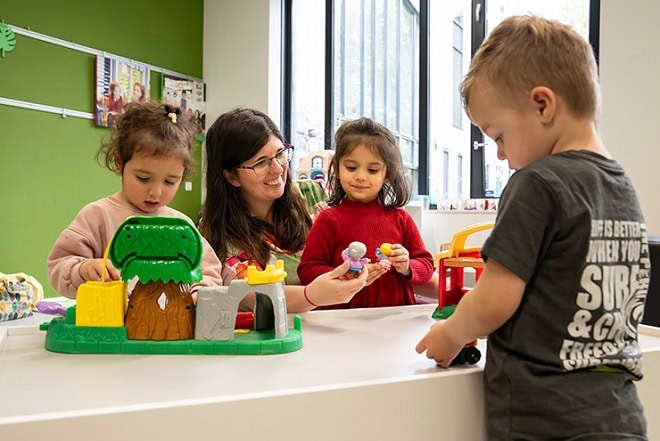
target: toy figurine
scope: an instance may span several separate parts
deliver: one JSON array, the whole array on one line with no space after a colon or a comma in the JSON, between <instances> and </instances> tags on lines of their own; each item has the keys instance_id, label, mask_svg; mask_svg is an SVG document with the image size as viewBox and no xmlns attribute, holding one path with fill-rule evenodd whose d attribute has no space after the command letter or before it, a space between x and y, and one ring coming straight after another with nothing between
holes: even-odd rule
<instances>
[{"instance_id":1,"label":"toy figurine","mask_svg":"<svg viewBox=\"0 0 660 441\"><path fill-rule=\"evenodd\" d=\"M377 258L377 263L385 269L389 270L392 265L388 257L391 255L392 249L392 245L389 243L382 243L375 251Z\"/></svg>"},{"instance_id":2,"label":"toy figurine","mask_svg":"<svg viewBox=\"0 0 660 441\"><path fill-rule=\"evenodd\" d=\"M350 243L348 247L342 252L342 258L345 260L349 260L350 265L349 271L346 273L347 277L353 278L358 276L361 272L365 264L370 262L370 258L364 258L366 251L366 246L363 242L355 241Z\"/></svg>"}]
</instances>

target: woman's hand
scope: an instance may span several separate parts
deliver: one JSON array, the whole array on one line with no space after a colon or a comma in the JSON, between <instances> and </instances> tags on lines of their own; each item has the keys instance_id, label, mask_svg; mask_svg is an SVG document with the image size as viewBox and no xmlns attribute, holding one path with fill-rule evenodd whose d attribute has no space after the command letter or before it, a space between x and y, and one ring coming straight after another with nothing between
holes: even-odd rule
<instances>
[{"instance_id":1,"label":"woman's hand","mask_svg":"<svg viewBox=\"0 0 660 441\"><path fill-rule=\"evenodd\" d=\"M81 264L79 268L79 273L82 279L86 281L101 281L104 269L103 259L98 258L96 259L88 259ZM110 260L106 260L105 271L105 281L111 281L120 280L120 273L112 264Z\"/></svg>"},{"instance_id":2,"label":"woman's hand","mask_svg":"<svg viewBox=\"0 0 660 441\"><path fill-rule=\"evenodd\" d=\"M306 293L309 301L318 306L340 304L348 303L356 293L360 291L367 284L367 280L370 272L366 264L357 278L348 279L342 278L349 269L350 265L348 261L344 261L341 265L326 273L319 276L308 285Z\"/></svg>"}]
</instances>

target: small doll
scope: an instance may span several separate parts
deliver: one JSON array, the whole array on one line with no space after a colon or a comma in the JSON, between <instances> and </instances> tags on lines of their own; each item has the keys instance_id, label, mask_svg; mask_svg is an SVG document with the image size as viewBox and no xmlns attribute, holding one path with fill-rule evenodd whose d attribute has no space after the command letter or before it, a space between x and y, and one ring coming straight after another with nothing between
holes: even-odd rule
<instances>
[{"instance_id":1,"label":"small doll","mask_svg":"<svg viewBox=\"0 0 660 441\"><path fill-rule=\"evenodd\" d=\"M349 277L353 278L358 276L366 263L370 262L370 258L364 258L366 251L366 246L363 242L355 241L350 243L348 247L342 252L342 258L345 260L349 260L350 264L349 271L345 274Z\"/></svg>"},{"instance_id":2,"label":"small doll","mask_svg":"<svg viewBox=\"0 0 660 441\"><path fill-rule=\"evenodd\" d=\"M377 263L382 267L388 271L391 267L391 263L388 257L391 255L392 249L392 245L389 243L382 243L375 251L377 258Z\"/></svg>"}]
</instances>

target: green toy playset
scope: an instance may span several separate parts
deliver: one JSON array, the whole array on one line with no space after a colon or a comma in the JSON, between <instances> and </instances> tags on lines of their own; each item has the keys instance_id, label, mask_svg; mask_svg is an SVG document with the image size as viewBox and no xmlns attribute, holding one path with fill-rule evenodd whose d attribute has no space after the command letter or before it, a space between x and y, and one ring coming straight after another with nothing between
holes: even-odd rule
<instances>
[{"instance_id":1,"label":"green toy playset","mask_svg":"<svg viewBox=\"0 0 660 441\"><path fill-rule=\"evenodd\" d=\"M65 317L57 317L40 327L46 331L45 348L50 351L68 353L119 354L276 354L296 351L302 347L302 319L298 316L293 317L293 328L288 328L286 306L282 284L286 274L281 260L260 272L249 266L246 280L233 280L229 286L199 287L196 305L190 290L190 284L201 280L202 239L196 228L190 222L180 218L137 216L129 218L118 228L105 252L104 261L109 258L113 265L121 271L122 281L85 282L77 290L76 305L67 309ZM257 307L248 320L237 320L239 302L250 292L257 292ZM127 287L130 280L135 280L135 285L129 297Z\"/></svg>"}]
</instances>

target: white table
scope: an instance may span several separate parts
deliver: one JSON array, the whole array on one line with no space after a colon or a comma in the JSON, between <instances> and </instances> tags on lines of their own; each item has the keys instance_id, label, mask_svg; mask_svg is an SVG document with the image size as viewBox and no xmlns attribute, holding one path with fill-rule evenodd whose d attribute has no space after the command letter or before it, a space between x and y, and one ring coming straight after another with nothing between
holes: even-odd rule
<instances>
[{"instance_id":1,"label":"white table","mask_svg":"<svg viewBox=\"0 0 660 441\"><path fill-rule=\"evenodd\" d=\"M289 354L257 356L80 355L52 353L43 349L44 335L36 326L43 317L30 318L31 324L20 326L20 320L0 328L0 440L68 439L101 440L151 439L155 441L192 439L279 440L485 440L481 385L483 360L477 365L444 370L414 351L415 345L434 321L430 317L434 304L403 307L303 313L303 349ZM658 434L658 407L652 394L653 386L660 384L660 336L643 335L640 339L645 349L645 379L639 384L652 432Z\"/></svg>"}]
</instances>

